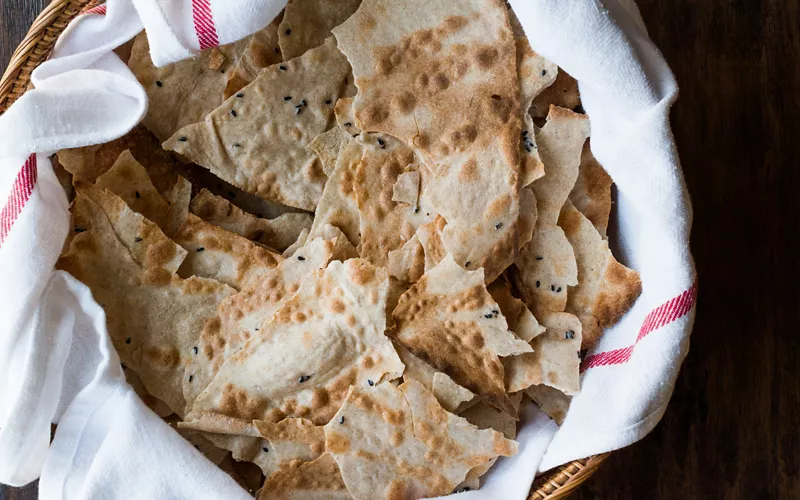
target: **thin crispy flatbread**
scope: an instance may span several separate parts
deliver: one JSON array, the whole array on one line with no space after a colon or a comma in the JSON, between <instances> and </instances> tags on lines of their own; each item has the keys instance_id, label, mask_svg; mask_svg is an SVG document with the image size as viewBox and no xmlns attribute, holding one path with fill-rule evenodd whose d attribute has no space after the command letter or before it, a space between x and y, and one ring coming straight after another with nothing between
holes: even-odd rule
<instances>
[{"instance_id":1,"label":"thin crispy flatbread","mask_svg":"<svg viewBox=\"0 0 800 500\"><path fill-rule=\"evenodd\" d=\"M606 239L606 235L612 202L611 197L611 188L613 181L593 155L590 148L590 141L586 142L582 154L578 177L568 198L580 212L590 220L602 237Z\"/></svg>"},{"instance_id":2,"label":"thin crispy flatbread","mask_svg":"<svg viewBox=\"0 0 800 500\"><path fill-rule=\"evenodd\" d=\"M562 210L559 222L575 252L580 282L570 290L566 310L578 316L583 326L583 349L590 349L602 336L603 330L612 326L627 312L641 293L642 289L641 280L637 272L622 265L613 256L608 246L608 241L604 239L590 221L573 206L568 200Z\"/></svg>"},{"instance_id":3,"label":"thin crispy flatbread","mask_svg":"<svg viewBox=\"0 0 800 500\"><path fill-rule=\"evenodd\" d=\"M549 112L550 106L556 106L568 109L576 109L581 103L579 94L577 81L564 71L559 68L555 81L548 87L543 90L534 100L530 109L530 115L534 118L545 118Z\"/></svg>"},{"instance_id":4,"label":"thin crispy flatbread","mask_svg":"<svg viewBox=\"0 0 800 500\"><path fill-rule=\"evenodd\" d=\"M60 164L73 175L74 181L79 182L94 183L98 177L108 171L126 150L130 150L134 158L144 166L157 189L162 193L171 188L175 181L176 175L173 171L177 163L173 155L161 148L159 140L150 132L142 126L136 126L127 134L108 143L58 151L57 156Z\"/></svg>"},{"instance_id":5,"label":"thin crispy flatbread","mask_svg":"<svg viewBox=\"0 0 800 500\"><path fill-rule=\"evenodd\" d=\"M188 361L183 384L185 399L190 405L199 393L209 384L226 359L238 351L248 339L257 334L263 326L284 303L294 296L303 281L315 271L326 267L332 259L338 258L339 246L336 239L347 239L341 234L328 239L318 238L297 250L295 254L267 272L261 279L251 281L237 294L223 301L219 307L218 315L205 324L192 357Z\"/></svg>"},{"instance_id":6,"label":"thin crispy flatbread","mask_svg":"<svg viewBox=\"0 0 800 500\"><path fill-rule=\"evenodd\" d=\"M267 450L267 457L269 461L261 466L262 470L267 478L279 470L295 466L299 463L312 461L325 452L325 438L323 426L316 426L310 421L299 418L289 418L277 423L258 420L252 422L260 435L268 441Z\"/></svg>"},{"instance_id":7,"label":"thin crispy flatbread","mask_svg":"<svg viewBox=\"0 0 800 500\"><path fill-rule=\"evenodd\" d=\"M275 19L265 28L255 33L250 37L247 45L231 70L229 71L223 97L226 99L237 93L256 78L261 69L279 63L283 60L278 41L278 26L281 19Z\"/></svg>"},{"instance_id":8,"label":"thin crispy flatbread","mask_svg":"<svg viewBox=\"0 0 800 500\"><path fill-rule=\"evenodd\" d=\"M322 45L331 34L331 30L343 22L354 13L360 4L361 0L289 0L286 5L283 17L278 32L280 48L285 60L300 56L309 50Z\"/></svg>"},{"instance_id":9,"label":"thin crispy flatbread","mask_svg":"<svg viewBox=\"0 0 800 500\"><path fill-rule=\"evenodd\" d=\"M419 0L365 0L353 16L333 31L352 66L359 92L354 103L355 116L362 130L384 132L399 138L415 148L434 171L430 194L434 208L448 222L441 235L446 247L460 264L471 261L478 267L484 267L487 281L491 283L514 259L519 208L517 196L520 126L519 97L514 40L504 3L500 1L467 0L459 2ZM403 23L378 23L376 17L407 20ZM459 196L451 195L457 189Z\"/></svg>"},{"instance_id":10,"label":"thin crispy flatbread","mask_svg":"<svg viewBox=\"0 0 800 500\"><path fill-rule=\"evenodd\" d=\"M531 342L533 352L502 359L506 372L506 389L510 392L521 391L533 385L544 384L557 389L569 395L576 395L580 389L579 377L581 337L581 323L577 317L569 313L544 311L539 313L541 323L546 329L545 333L538 336Z\"/></svg>"},{"instance_id":11,"label":"thin crispy flatbread","mask_svg":"<svg viewBox=\"0 0 800 500\"><path fill-rule=\"evenodd\" d=\"M355 189L355 179L357 170L363 154L363 145L357 141L350 141L341 150L334 169L327 181L322 196L317 208L314 220L308 238L316 238L324 226L330 224L340 229L354 246L359 246L361 241L360 228L360 219Z\"/></svg>"},{"instance_id":12,"label":"thin crispy flatbread","mask_svg":"<svg viewBox=\"0 0 800 500\"><path fill-rule=\"evenodd\" d=\"M216 281L193 277L185 281L173 273L182 260L180 247L169 241L153 223L130 211L125 203L116 196L89 186L79 189L73 208L74 225L81 230L72 240L69 251L58 260L57 268L65 270L88 285L106 312L108 330L113 344L126 368L137 372L150 394L164 401L177 415L184 415L185 403L181 388L184 365L206 319L213 316L221 300L235 291ZM117 234L127 235L129 229L138 234L128 244ZM117 233L114 220L119 228L129 228ZM127 250L134 244L139 248L134 251Z\"/></svg>"},{"instance_id":13,"label":"thin crispy flatbread","mask_svg":"<svg viewBox=\"0 0 800 500\"><path fill-rule=\"evenodd\" d=\"M162 141L166 140L182 127L200 121L223 102L223 93L227 83L229 71L233 69L237 60L249 43L249 37L230 44L205 50L195 57L157 68L151 60L148 39L143 31L135 39L128 65L147 93L149 105L148 112L143 121L144 126Z\"/></svg>"},{"instance_id":14,"label":"thin crispy flatbread","mask_svg":"<svg viewBox=\"0 0 800 500\"><path fill-rule=\"evenodd\" d=\"M546 329L539 324L537 320L523 301L513 296L509 285L503 279L498 279L487 288L488 292L497 303L500 308L501 312L508 322L509 330L522 340L529 342L539 335L545 332Z\"/></svg>"},{"instance_id":15,"label":"thin crispy flatbread","mask_svg":"<svg viewBox=\"0 0 800 500\"><path fill-rule=\"evenodd\" d=\"M572 397L566 395L562 392L546 385L535 385L526 389L525 392L535 403L559 425L563 424L565 418L571 403Z\"/></svg>"},{"instance_id":16,"label":"thin crispy flatbread","mask_svg":"<svg viewBox=\"0 0 800 500\"><path fill-rule=\"evenodd\" d=\"M245 238L282 252L296 241L302 231L311 227L312 219L310 215L302 213L285 213L273 219L262 218L244 211L224 198L213 194L206 189L202 189L191 201L190 208L191 212L206 221Z\"/></svg>"},{"instance_id":17,"label":"thin crispy flatbread","mask_svg":"<svg viewBox=\"0 0 800 500\"><path fill-rule=\"evenodd\" d=\"M400 344L395 343L395 348L405 367L403 374L404 380L416 380L432 393L442 407L450 412L455 412L464 403L470 401L474 398L474 394L456 383L447 375L437 370L413 354Z\"/></svg>"},{"instance_id":18,"label":"thin crispy flatbread","mask_svg":"<svg viewBox=\"0 0 800 500\"><path fill-rule=\"evenodd\" d=\"M349 492L355 500L383 498L423 498L449 494L467 475L470 470L499 456L510 456L516 453L517 445L492 429L480 430L462 418L449 413L441 407L434 396L418 382L409 380L398 387L385 383L373 388L352 386L345 402L331 421L325 426L326 448L338 463Z\"/></svg>"},{"instance_id":19,"label":"thin crispy flatbread","mask_svg":"<svg viewBox=\"0 0 800 500\"><path fill-rule=\"evenodd\" d=\"M351 140L351 136L338 127L334 127L329 130L317 136L309 143L307 147L316 153L319 158L322 165L322 169L326 176L330 177L334 170L341 151Z\"/></svg>"},{"instance_id":20,"label":"thin crispy flatbread","mask_svg":"<svg viewBox=\"0 0 800 500\"><path fill-rule=\"evenodd\" d=\"M262 488L257 500L348 500L352 498L347 490L337 463L330 454L326 453L313 461L300 464L295 467L282 470L269 477Z\"/></svg>"},{"instance_id":21,"label":"thin crispy flatbread","mask_svg":"<svg viewBox=\"0 0 800 500\"><path fill-rule=\"evenodd\" d=\"M428 272L402 296L393 314L397 326L391 334L394 339L414 354L449 376L457 383L475 393L494 406L517 417L504 388L504 370L499 356L509 356L531 351L530 346L510 332L505 319L483 284L483 271L466 271L448 254L437 267Z\"/></svg>"},{"instance_id":22,"label":"thin crispy flatbread","mask_svg":"<svg viewBox=\"0 0 800 500\"><path fill-rule=\"evenodd\" d=\"M314 210L321 196L326 177L315 154L305 148L312 139L328 129L333 117L333 105L341 93L350 70L347 61L337 49L332 37L323 45L287 62L264 68L255 80L206 116L204 121L180 129L163 144L165 148L180 153L230 183L263 198L306 210Z\"/></svg>"},{"instance_id":23,"label":"thin crispy flatbread","mask_svg":"<svg viewBox=\"0 0 800 500\"><path fill-rule=\"evenodd\" d=\"M225 361L212 381L193 403L192 412L214 412L236 418L275 421L294 416L307 418L316 424L325 424L343 401L349 385L372 385L399 377L403 370L403 365L383 332L386 324L385 309L389 283L387 271L374 268L363 260L351 259L344 263L331 262L326 269L316 271L302 283L296 294L284 304L240 350Z\"/></svg>"}]
</instances>

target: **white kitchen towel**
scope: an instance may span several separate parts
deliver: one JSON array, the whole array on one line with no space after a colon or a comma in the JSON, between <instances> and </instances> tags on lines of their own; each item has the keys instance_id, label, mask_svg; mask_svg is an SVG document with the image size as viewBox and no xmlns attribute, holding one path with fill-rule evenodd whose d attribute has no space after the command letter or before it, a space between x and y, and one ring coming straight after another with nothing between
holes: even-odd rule
<instances>
[{"instance_id":1,"label":"white kitchen towel","mask_svg":"<svg viewBox=\"0 0 800 500\"><path fill-rule=\"evenodd\" d=\"M0 311L5 321L0 332L0 482L22 485L40 476L41 498L247 498L247 494L150 412L123 381L116 354L108 341L103 312L85 286L53 268L68 229L67 203L47 157L58 149L106 142L127 133L146 112L146 94L112 50L146 27L154 61L162 65L189 56L201 49L234 41L265 26L286 3L279 0L112 0L77 19L60 39L51 59L33 73L35 87L0 118L0 200L7 200L0 214ZM694 266L687 246L692 212L667 118L678 91L673 76L649 38L632 0L509 0L535 49L578 79L584 108L591 118L593 152L615 180L619 194L617 206L618 248L623 261L641 273L644 292L634 307L583 360L582 393L575 398L561 429L533 407L524 412L519 455L499 462L480 491L461 493L464 498L524 499L534 474L570 460L626 446L646 435L661 418L688 347L696 294ZM50 422L59 424L51 444Z\"/></svg>"}]
</instances>

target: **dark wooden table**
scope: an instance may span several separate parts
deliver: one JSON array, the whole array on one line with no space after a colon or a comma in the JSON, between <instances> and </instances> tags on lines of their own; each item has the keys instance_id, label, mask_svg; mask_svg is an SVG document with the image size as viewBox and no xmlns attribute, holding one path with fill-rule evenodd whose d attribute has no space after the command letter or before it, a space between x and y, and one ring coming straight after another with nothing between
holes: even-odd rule
<instances>
[{"instance_id":1,"label":"dark wooden table","mask_svg":"<svg viewBox=\"0 0 800 500\"><path fill-rule=\"evenodd\" d=\"M800 13L800 0L638 0L651 35L677 75L682 94L672 114L673 128L694 206L693 252L696 258L700 285L698 311L691 349L665 417L653 433L639 443L617 452L573 498L666 499L680 498L773 499L800 498L800 300L796 283L800 276ZM1 0L0 59L5 62L46 0ZM36 489L0 489L0 499L34 499Z\"/></svg>"}]
</instances>

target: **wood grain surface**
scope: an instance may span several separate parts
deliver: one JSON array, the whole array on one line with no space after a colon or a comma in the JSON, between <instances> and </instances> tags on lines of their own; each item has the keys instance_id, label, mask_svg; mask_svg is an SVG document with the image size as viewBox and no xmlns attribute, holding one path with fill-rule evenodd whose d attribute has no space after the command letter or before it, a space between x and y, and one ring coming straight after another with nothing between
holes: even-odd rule
<instances>
[{"instance_id":1,"label":"wood grain surface","mask_svg":"<svg viewBox=\"0 0 800 500\"><path fill-rule=\"evenodd\" d=\"M639 0L640 9L653 38L674 70L682 92L672 114L672 124L694 206L693 248L699 275L698 312L690 351L664 419L646 439L614 454L573 498L577 499L720 499L800 499L800 302L795 283L800 275L800 122L800 0ZM6 61L45 0L0 0L0 60ZM0 499L34 499L37 489L0 489Z\"/></svg>"}]
</instances>

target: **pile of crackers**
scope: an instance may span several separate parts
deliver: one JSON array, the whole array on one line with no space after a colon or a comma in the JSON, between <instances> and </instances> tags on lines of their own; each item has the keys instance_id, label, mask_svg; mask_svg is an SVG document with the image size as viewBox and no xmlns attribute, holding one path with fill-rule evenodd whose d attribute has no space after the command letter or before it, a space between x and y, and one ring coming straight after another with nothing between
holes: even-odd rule
<instances>
[{"instance_id":1,"label":"pile of crackers","mask_svg":"<svg viewBox=\"0 0 800 500\"><path fill-rule=\"evenodd\" d=\"M589 151L589 119L581 110L575 80L532 50L512 11L500 0L291 0L277 20L253 36L159 69L152 64L144 33L119 52L149 94L149 110L141 126L111 143L58 152L57 171L71 200L72 229L57 265L86 284L105 311L108 330L129 382L146 404L203 453L261 499L417 499L474 488L499 457L515 455L520 407L533 401L560 423L578 391L581 356L629 309L642 290L638 274L613 258L606 234L611 206L611 180Z\"/></svg>"}]
</instances>

